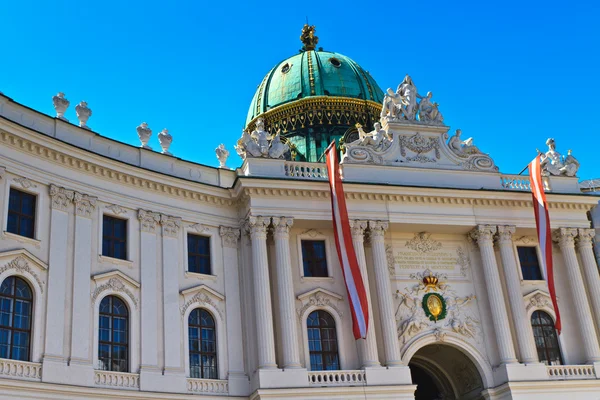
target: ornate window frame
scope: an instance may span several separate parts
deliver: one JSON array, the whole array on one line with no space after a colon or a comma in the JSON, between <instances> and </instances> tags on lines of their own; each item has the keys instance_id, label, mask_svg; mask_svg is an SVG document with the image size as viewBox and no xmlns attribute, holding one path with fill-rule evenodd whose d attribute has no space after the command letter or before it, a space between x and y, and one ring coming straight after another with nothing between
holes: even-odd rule
<instances>
[{"instance_id":1,"label":"ornate window frame","mask_svg":"<svg viewBox=\"0 0 600 400\"><path fill-rule=\"evenodd\" d=\"M93 338L92 342L93 350L93 369L98 368L99 312L100 303L105 296L112 295L117 296L126 303L129 313L129 365L128 371L132 373L137 373L139 365L140 356L139 343L140 322L139 310L140 306L139 299L140 284L136 281L119 271L113 271L92 276L92 279L95 283L95 288L91 294L91 299L93 310Z\"/></svg>"},{"instance_id":2,"label":"ornate window frame","mask_svg":"<svg viewBox=\"0 0 600 400\"><path fill-rule=\"evenodd\" d=\"M537 238L525 236L513 240L513 250L516 261L518 267L518 271L520 280L523 284L539 284L546 281L545 272L541 264L542 256L541 252ZM525 280L523 276L522 268L518 252L518 247L535 247L539 266L543 280Z\"/></svg>"},{"instance_id":3,"label":"ornate window frame","mask_svg":"<svg viewBox=\"0 0 600 400\"><path fill-rule=\"evenodd\" d=\"M311 229L308 230L296 235L296 239L298 266L300 277L300 282L304 283L309 282L329 282L333 283L334 281L332 270L332 262L331 255L334 254L330 237L318 231ZM304 267L302 249L302 240L309 240L313 241L317 240L321 240L325 242L325 247L327 267L327 277L306 277L304 274Z\"/></svg>"},{"instance_id":4,"label":"ornate window frame","mask_svg":"<svg viewBox=\"0 0 600 400\"><path fill-rule=\"evenodd\" d=\"M114 204L104 204L97 208L98 228L98 261L104 264L111 264L117 266L125 266L129 268L133 267L132 256L134 252L133 245L133 232L137 231L133 225L136 220L136 215L137 211ZM103 219L104 215L125 220L127 221L127 230L126 234L127 246L127 259L125 260L108 256L102 255L103 241Z\"/></svg>"},{"instance_id":5,"label":"ornate window frame","mask_svg":"<svg viewBox=\"0 0 600 400\"><path fill-rule=\"evenodd\" d=\"M327 312L335 319L338 348L338 352L341 371L347 368L347 358L344 350L345 338L342 319L343 315L343 311L339 308L338 302L343 301L343 296L322 288L316 288L298 296L297 299L302 304L296 311L299 319L302 332L302 343L304 355L304 364L306 369L310 371L310 352L308 344L308 334L307 321L309 314L316 310L322 310Z\"/></svg>"},{"instance_id":6,"label":"ornate window frame","mask_svg":"<svg viewBox=\"0 0 600 400\"><path fill-rule=\"evenodd\" d=\"M186 377L190 377L189 352L189 316L192 311L197 308L202 308L210 312L215 320L215 324L217 343L217 355L218 379L226 379L228 370L227 339L225 307L225 296L205 285L199 285L180 292L180 312L182 317L184 348L184 364Z\"/></svg>"},{"instance_id":7,"label":"ornate window frame","mask_svg":"<svg viewBox=\"0 0 600 400\"><path fill-rule=\"evenodd\" d=\"M42 351L44 319L43 310L44 296L44 292L47 288L46 280L48 266L36 257L24 249L19 249L0 253L0 283L10 276L17 276L26 280L32 289L33 293L33 314L31 332L30 355L30 361L38 363L42 360Z\"/></svg>"},{"instance_id":8,"label":"ornate window frame","mask_svg":"<svg viewBox=\"0 0 600 400\"><path fill-rule=\"evenodd\" d=\"M542 311L548 314L552 318L553 322L556 322L556 314L553 307L550 295L546 292L537 288L523 297L526 310L527 322L531 327L531 320L532 314L536 311ZM558 339L559 347L565 365L572 364L567 350L569 348L565 342L565 335L557 335Z\"/></svg>"},{"instance_id":9,"label":"ornate window frame","mask_svg":"<svg viewBox=\"0 0 600 400\"><path fill-rule=\"evenodd\" d=\"M49 209L49 201L48 186L35 182L26 177L21 177L17 176L11 177L11 174L6 174L5 180L4 197L4 203L2 213L2 228L1 230L2 238L15 240L22 243L32 245L39 249L41 242L42 231L41 214L39 211ZM8 232L7 229L10 192L11 188L17 190L36 196L36 203L34 221L34 237L31 238Z\"/></svg>"},{"instance_id":10,"label":"ornate window frame","mask_svg":"<svg viewBox=\"0 0 600 400\"><path fill-rule=\"evenodd\" d=\"M219 267L217 261L220 256L217 252L217 241L221 242L218 233L218 228L205 225L206 224L198 223L189 224L188 222L183 230L184 236L183 244L184 264L184 274L186 278L197 278L203 280L216 281L217 277L217 267ZM208 237L210 240L210 268L211 274L205 274L189 271L188 258L188 234Z\"/></svg>"}]
</instances>

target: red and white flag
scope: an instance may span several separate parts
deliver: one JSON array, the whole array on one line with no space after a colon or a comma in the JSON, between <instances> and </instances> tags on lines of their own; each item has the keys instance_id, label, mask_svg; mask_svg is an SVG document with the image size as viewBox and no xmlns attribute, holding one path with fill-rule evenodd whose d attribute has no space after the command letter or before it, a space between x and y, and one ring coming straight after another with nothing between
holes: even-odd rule
<instances>
[{"instance_id":1,"label":"red and white flag","mask_svg":"<svg viewBox=\"0 0 600 400\"><path fill-rule=\"evenodd\" d=\"M366 292L353 245L343 187L339 171L339 164L334 140L325 151L331 196L333 226L337 251L347 290L352 314L354 339L366 338L369 318L368 309L368 302Z\"/></svg>"},{"instance_id":2,"label":"red and white flag","mask_svg":"<svg viewBox=\"0 0 600 400\"><path fill-rule=\"evenodd\" d=\"M556 298L553 271L552 247L550 223L548 207L544 190L544 185L541 174L540 155L538 155L529 165L530 176L534 210L537 230L538 240L542 255L541 263L547 279L548 287L556 316L555 327L560 335L561 330L561 320Z\"/></svg>"}]
</instances>

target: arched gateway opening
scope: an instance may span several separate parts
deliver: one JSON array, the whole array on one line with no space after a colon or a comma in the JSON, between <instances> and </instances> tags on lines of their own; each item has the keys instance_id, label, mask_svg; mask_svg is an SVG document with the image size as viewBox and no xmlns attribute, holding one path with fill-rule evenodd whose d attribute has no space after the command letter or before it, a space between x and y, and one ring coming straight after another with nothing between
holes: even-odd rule
<instances>
[{"instance_id":1,"label":"arched gateway opening","mask_svg":"<svg viewBox=\"0 0 600 400\"><path fill-rule=\"evenodd\" d=\"M484 388L483 381L477 368L470 358L456 348L448 345L438 344L432 344L423 347L414 354L409 363L413 382L417 387L415 394L415 400L478 400L483 399L481 393Z\"/></svg>"}]
</instances>

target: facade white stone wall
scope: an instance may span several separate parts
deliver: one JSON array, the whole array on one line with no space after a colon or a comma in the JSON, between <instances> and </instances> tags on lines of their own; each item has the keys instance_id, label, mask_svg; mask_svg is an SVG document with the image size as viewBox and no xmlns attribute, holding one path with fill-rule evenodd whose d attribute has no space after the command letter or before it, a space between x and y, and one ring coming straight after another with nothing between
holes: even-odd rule
<instances>
[{"instance_id":1,"label":"facade white stone wall","mask_svg":"<svg viewBox=\"0 0 600 400\"><path fill-rule=\"evenodd\" d=\"M296 180L281 174L285 160L257 160L259 169L247 165L236 171L206 167L119 143L38 113L0 95L0 281L11 275L23 276L35 291L31 362L23 363L0 359L0 399L16 398L25 391L29 398L93 399L120 392L124 398L189 398L189 393L208 398L365 398L411 399L414 391L407 366L422 347L435 343L456 348L466 355L478 372L488 399L542 399L551 387L558 393L575 393L583 400L600 391L600 366L597 362L599 318L590 258L578 240L580 231L591 228L587 213L599 200L568 190L548 193L552 229L572 228L574 243L554 247L555 281L564 330L559 339L565 367L548 368L524 356L530 315L539 308L554 316L545 281L523 281L515 246L537 246L529 191L467 190L460 187L438 187L432 172L420 186L377 185L354 166L352 183L345 183L350 218L365 222L364 266L370 288L374 347L369 348L353 340L350 308L333 237L328 183L322 179ZM112 293L125 301L130 312L130 373L98 371L98 311L100 299ZM189 379L187 317L196 306L209 310L217 323L218 380ZM333 382L318 381L326 375L310 370L306 318L317 308L329 312L336 322L341 368ZM8 196L11 187L37 195L35 239L6 233ZM448 308L447 318L437 322L421 319L422 307L413 300L423 296L419 275L427 270L448 276L440 278ZM102 256L102 216L106 214L128 219L127 261ZM211 276L188 272L186 239L188 232L211 237ZM322 278L303 277L301 240L325 240L329 276ZM479 174L482 182L500 181L500 173ZM498 231L504 232L511 227L511 240L499 244ZM569 178L556 178L556 187L571 188ZM243 171L252 169L274 174L245 176ZM481 236L468 234L474 230L488 234L483 252ZM414 315L412 328L403 335L409 316ZM454 182L460 182L462 171L454 171ZM381 320L392 311L395 322ZM513 303L521 297L521 309Z\"/></svg>"}]
</instances>

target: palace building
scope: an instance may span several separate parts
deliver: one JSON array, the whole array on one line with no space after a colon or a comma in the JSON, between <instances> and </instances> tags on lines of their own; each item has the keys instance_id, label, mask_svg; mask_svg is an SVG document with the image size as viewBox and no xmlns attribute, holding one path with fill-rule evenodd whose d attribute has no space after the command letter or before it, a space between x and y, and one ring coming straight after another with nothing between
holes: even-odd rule
<instances>
[{"instance_id":1,"label":"palace building","mask_svg":"<svg viewBox=\"0 0 600 400\"><path fill-rule=\"evenodd\" d=\"M552 231L554 276L562 329L559 334L536 231L529 176L501 173L493 160L493 149L479 148L459 130L451 133L434 98L406 75L396 90L382 90L371 75L351 58L319 47L314 28L306 25L302 33L303 51L275 65L259 84L248 110L245 131L239 141L216 148L219 168L179 159L168 151L173 136L165 130L157 134L160 151L147 123L136 127L142 145L136 147L115 141L88 127L91 111L85 101L72 108L64 93L52 97L56 115L48 116L0 94L0 399L300 399L593 400L600 398L600 286L596 233L600 234L599 185L579 185L576 156L557 152L567 145L541 136L549 148L541 156ZM334 138L340 143L340 163L354 246L369 300L369 328L366 339L354 340L348 296L335 246L327 168L319 157ZM233 146L244 162L234 170L225 166Z\"/></svg>"}]
</instances>

